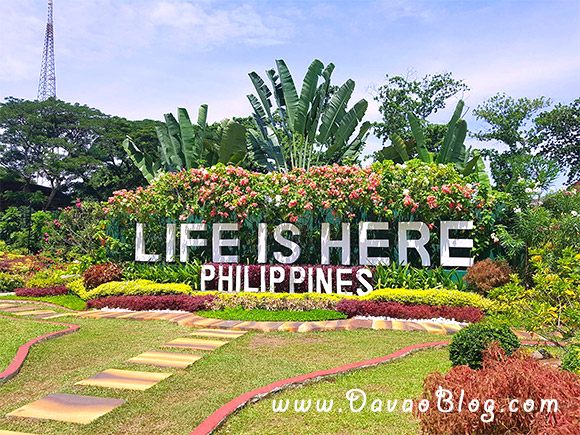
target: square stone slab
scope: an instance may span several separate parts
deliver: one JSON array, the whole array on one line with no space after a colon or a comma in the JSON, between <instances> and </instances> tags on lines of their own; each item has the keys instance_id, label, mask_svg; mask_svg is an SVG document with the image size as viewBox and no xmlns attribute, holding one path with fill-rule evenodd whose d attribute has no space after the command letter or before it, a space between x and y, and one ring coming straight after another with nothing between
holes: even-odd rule
<instances>
[{"instance_id":1,"label":"square stone slab","mask_svg":"<svg viewBox=\"0 0 580 435\"><path fill-rule=\"evenodd\" d=\"M120 399L111 399L98 397L55 393L57 394L51 394L39 400L32 402L6 415L12 417L18 417L53 420L83 424L88 424L126 402Z\"/></svg>"},{"instance_id":2,"label":"square stone slab","mask_svg":"<svg viewBox=\"0 0 580 435\"><path fill-rule=\"evenodd\" d=\"M34 434L19 432L4 430L0 430L0 435L34 435Z\"/></svg>"},{"instance_id":3,"label":"square stone slab","mask_svg":"<svg viewBox=\"0 0 580 435\"><path fill-rule=\"evenodd\" d=\"M136 371L128 370L108 369L89 378L75 383L75 385L85 385L119 389L141 390L145 390L155 385L159 382L171 376L171 373L163 373Z\"/></svg>"},{"instance_id":4,"label":"square stone slab","mask_svg":"<svg viewBox=\"0 0 580 435\"><path fill-rule=\"evenodd\" d=\"M236 331L213 329L199 329L188 335L193 336L199 336L217 338L221 338L225 339L230 338L232 339L237 338L245 334L247 331Z\"/></svg>"},{"instance_id":5,"label":"square stone slab","mask_svg":"<svg viewBox=\"0 0 580 435\"><path fill-rule=\"evenodd\" d=\"M204 356L202 355L157 351L147 351L124 362L128 363L147 364L163 367L186 368Z\"/></svg>"},{"instance_id":6,"label":"square stone slab","mask_svg":"<svg viewBox=\"0 0 580 435\"><path fill-rule=\"evenodd\" d=\"M56 312L52 310L28 310L30 311L25 311L15 312L14 315L19 316L39 315L46 314L51 314Z\"/></svg>"},{"instance_id":7,"label":"square stone slab","mask_svg":"<svg viewBox=\"0 0 580 435\"><path fill-rule=\"evenodd\" d=\"M170 347L187 348L199 350L213 350L228 343L224 341L212 340L194 339L185 337L187 338L178 338L167 343L160 347Z\"/></svg>"}]
</instances>

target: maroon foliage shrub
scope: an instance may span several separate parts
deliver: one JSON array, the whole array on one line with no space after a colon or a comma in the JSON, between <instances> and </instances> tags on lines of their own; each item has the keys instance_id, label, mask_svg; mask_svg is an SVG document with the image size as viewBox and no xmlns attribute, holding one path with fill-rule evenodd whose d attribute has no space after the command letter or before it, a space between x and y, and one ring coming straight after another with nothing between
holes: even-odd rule
<instances>
[{"instance_id":1,"label":"maroon foliage shrub","mask_svg":"<svg viewBox=\"0 0 580 435\"><path fill-rule=\"evenodd\" d=\"M484 260L477 262L471 267L467 269L467 272L464 278L466 282L480 293L485 295L494 288L503 286L510 282L510 275L516 273L506 262L501 260L497 261L488 258Z\"/></svg>"},{"instance_id":2,"label":"maroon foliage shrub","mask_svg":"<svg viewBox=\"0 0 580 435\"><path fill-rule=\"evenodd\" d=\"M216 277L206 285L206 290L218 290L218 279L220 267L222 268L224 275L229 275L230 269L234 277L234 282L236 282L237 270L237 266L241 266L241 274L240 281L243 288L245 281L245 275L244 268L248 267L248 279L249 287L260 288L262 280L261 277L261 268L265 267L265 285L269 289L270 273L270 268L275 267L284 269L284 281L280 283L276 283L275 288L275 293L289 292L290 272L293 267L297 267L305 269L306 275L304 282L295 284L294 289L294 293L303 293L308 292L309 270L312 270L312 280L315 287L316 285L317 270L321 269L326 280L330 274L334 289L336 281L337 269L346 269L342 266L300 265L285 265L281 264L273 265L246 265L230 264L208 263L208 265L214 266L216 271ZM342 292L351 292L356 295L356 290L360 287L366 290L357 277L357 271L361 269L369 269L374 276L373 270L363 266L346 268L353 273L342 275L342 279L352 281L351 285L342 287ZM365 280L372 286L373 280L365 276Z\"/></svg>"},{"instance_id":3,"label":"maroon foliage shrub","mask_svg":"<svg viewBox=\"0 0 580 435\"><path fill-rule=\"evenodd\" d=\"M68 293L67 287L63 286L53 286L55 287L35 288L19 288L15 289L16 296L27 297L42 297L49 296L64 295Z\"/></svg>"},{"instance_id":4,"label":"maroon foliage shrub","mask_svg":"<svg viewBox=\"0 0 580 435\"><path fill-rule=\"evenodd\" d=\"M98 264L90 267L83 273L83 281L86 289L93 289L104 283L121 280L123 269L120 265L113 263L106 263L102 264Z\"/></svg>"},{"instance_id":5,"label":"maroon foliage shrub","mask_svg":"<svg viewBox=\"0 0 580 435\"><path fill-rule=\"evenodd\" d=\"M137 311L158 310L175 310L193 312L209 309L211 303L215 297L214 295L202 295L198 296L180 295L161 295L157 296L113 296L94 299L87 302L87 309L93 308L98 309L107 307L125 309Z\"/></svg>"},{"instance_id":6,"label":"maroon foliage shrub","mask_svg":"<svg viewBox=\"0 0 580 435\"><path fill-rule=\"evenodd\" d=\"M429 402L428 410L422 413L417 406L414 410L421 420L422 429L424 434L460 434L485 435L494 434L571 435L580 433L580 376L541 364L530 356L520 351L515 352L507 358L502 348L494 343L484 352L483 369L474 370L465 365L454 367L444 375L436 371L427 376L424 383L424 390L421 398ZM441 412L437 405L439 400L436 392L442 387L442 399L451 397L455 408L450 412ZM546 401L542 411L542 400L557 399L558 412L548 411ZM479 409L470 412L469 405L476 398L479 402ZM486 411L484 405L486 401L493 401L493 412ZM458 411L459 399L464 391L462 411ZM440 401L442 409L449 409L449 402ZM532 401L533 407L525 408L526 401ZM517 412L508 412L517 408Z\"/></svg>"},{"instance_id":7,"label":"maroon foliage shrub","mask_svg":"<svg viewBox=\"0 0 580 435\"><path fill-rule=\"evenodd\" d=\"M471 307L461 307L418 305L407 305L396 302L389 302L369 300L342 299L338 304L336 310L345 314L349 317L360 316L387 317L406 319L422 319L439 318L454 319L457 321L473 323L482 320L484 316L482 312L479 308Z\"/></svg>"}]
</instances>

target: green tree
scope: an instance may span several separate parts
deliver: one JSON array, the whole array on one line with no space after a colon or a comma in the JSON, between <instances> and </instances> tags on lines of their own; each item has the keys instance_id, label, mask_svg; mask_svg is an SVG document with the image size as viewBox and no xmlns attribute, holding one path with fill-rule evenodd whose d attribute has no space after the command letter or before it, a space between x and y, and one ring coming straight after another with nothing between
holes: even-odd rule
<instances>
[{"instance_id":1,"label":"green tree","mask_svg":"<svg viewBox=\"0 0 580 435\"><path fill-rule=\"evenodd\" d=\"M374 124L374 132L385 144L392 134L397 134L405 140L409 140L412 136L406 113L411 112L421 120L427 148L431 151L437 151L446 132L445 126L431 123L426 120L429 116L444 108L448 99L456 95L468 91L469 87L460 79L454 79L451 72L441 74L427 75L419 80L413 80L408 77L392 76L386 75L386 83L378 88L374 98L380 105L379 109L383 117L383 121Z\"/></svg>"},{"instance_id":2,"label":"green tree","mask_svg":"<svg viewBox=\"0 0 580 435\"><path fill-rule=\"evenodd\" d=\"M132 139L155 160L159 160L158 141L155 128L163 124L159 121L149 120L132 121L119 117L114 116L103 119L100 133L90 148L89 153L98 163L93 171L83 174L81 179L73 186L75 195L86 198L92 198L100 201L104 200L111 195L113 191L123 189L132 189L143 185L146 181L142 174L130 159L126 159L126 152L122 145L123 140L129 135Z\"/></svg>"},{"instance_id":3,"label":"green tree","mask_svg":"<svg viewBox=\"0 0 580 435\"><path fill-rule=\"evenodd\" d=\"M364 146L371 124L362 120L369 104L363 98L347 110L348 104L355 87L355 82L349 78L339 89L330 84L334 64L330 63L325 68L321 61L315 59L309 67L302 84L299 95L291 74L284 60L276 60L277 71L273 69L265 71L271 86L270 88L256 72L251 72L249 76L257 93L247 96L254 110L253 114L257 129L249 129L250 153L252 160L266 170L287 170L298 167L307 169L311 166L320 164L349 163L357 160ZM276 106L270 101L273 95ZM358 126L358 134L353 135Z\"/></svg>"},{"instance_id":4,"label":"green tree","mask_svg":"<svg viewBox=\"0 0 580 435\"><path fill-rule=\"evenodd\" d=\"M72 104L51 98L45 101L30 101L9 97L0 107L0 165L23 180L28 187L33 180L45 180L51 186L51 192L44 205L45 209L49 207L57 191L67 192L75 182L85 174L94 170L99 162L88 152L102 130L102 122L107 116L98 110L79 104Z\"/></svg>"},{"instance_id":5,"label":"green tree","mask_svg":"<svg viewBox=\"0 0 580 435\"><path fill-rule=\"evenodd\" d=\"M568 182L572 183L580 180L580 97L567 105L561 104L556 105L552 110L539 114L535 119L535 135L534 142L540 154L556 161L562 171L568 171Z\"/></svg>"},{"instance_id":6,"label":"green tree","mask_svg":"<svg viewBox=\"0 0 580 435\"><path fill-rule=\"evenodd\" d=\"M533 159L526 157L532 154L532 149L537 137L534 122L535 117L538 111L549 106L551 102L548 98L542 97L531 99L525 97L517 99L504 94L497 94L477 107L473 112L476 118L489 124L485 129L471 135L476 138L483 141L492 141L495 148L482 150L482 154L490 159L490 169L498 189L505 190L513 179L528 176L538 176L538 181L549 179L546 173L540 173L544 169L553 169L553 164L547 162L543 159ZM530 164L537 164L538 174L534 171L522 173L521 169L527 158ZM501 148L497 149L498 142ZM552 178L547 184L553 181Z\"/></svg>"}]
</instances>

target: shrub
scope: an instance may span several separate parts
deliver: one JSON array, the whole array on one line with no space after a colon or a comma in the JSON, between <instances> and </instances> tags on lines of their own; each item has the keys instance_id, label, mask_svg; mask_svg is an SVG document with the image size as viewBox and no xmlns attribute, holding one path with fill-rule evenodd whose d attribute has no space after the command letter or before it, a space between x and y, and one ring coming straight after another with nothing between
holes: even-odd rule
<instances>
[{"instance_id":1,"label":"shrub","mask_svg":"<svg viewBox=\"0 0 580 435\"><path fill-rule=\"evenodd\" d=\"M199 311L197 314L205 317L230 320L280 322L293 321L313 321L334 320L345 319L346 315L335 311L319 309L315 309L306 311L292 311L288 310L274 311L259 309L253 309L249 310L238 307L229 307L224 309L212 311Z\"/></svg>"},{"instance_id":2,"label":"shrub","mask_svg":"<svg viewBox=\"0 0 580 435\"><path fill-rule=\"evenodd\" d=\"M438 289L420 290L396 289L384 289L376 290L365 296L357 298L363 300L374 300L398 302L404 304L412 304L417 305L422 304L427 305L438 306L443 305L457 307L465 307L470 306L479 308L486 312L494 312L497 306L490 300L475 293L466 292L455 290Z\"/></svg>"},{"instance_id":3,"label":"shrub","mask_svg":"<svg viewBox=\"0 0 580 435\"><path fill-rule=\"evenodd\" d=\"M377 288L395 288L426 289L443 288L448 289L463 290L466 286L462 278L455 269L449 270L439 267L429 269L413 267L409 264L403 266L394 261L388 266L380 264L377 265L374 271L374 281Z\"/></svg>"},{"instance_id":4,"label":"shrub","mask_svg":"<svg viewBox=\"0 0 580 435\"><path fill-rule=\"evenodd\" d=\"M44 288L62 286L77 279L77 277L73 276L64 275L61 271L57 271L47 270L38 273L28 280L26 284L28 288ZM64 279L63 276L68 276Z\"/></svg>"},{"instance_id":5,"label":"shrub","mask_svg":"<svg viewBox=\"0 0 580 435\"><path fill-rule=\"evenodd\" d=\"M195 260L185 264L151 264L129 263L124 267L123 274L123 278L127 280L145 279L160 283L182 283L187 284L197 290L200 284L200 274L202 263Z\"/></svg>"},{"instance_id":6,"label":"shrub","mask_svg":"<svg viewBox=\"0 0 580 435\"><path fill-rule=\"evenodd\" d=\"M19 276L0 272L0 292L12 292L17 288L22 287L25 283L23 279Z\"/></svg>"},{"instance_id":7,"label":"shrub","mask_svg":"<svg viewBox=\"0 0 580 435\"><path fill-rule=\"evenodd\" d=\"M80 297L81 299L86 300L88 299L86 293L86 289L83 282L83 281L82 277L81 279L77 279L70 282L66 284L66 287L69 292L69 293L74 294Z\"/></svg>"},{"instance_id":8,"label":"shrub","mask_svg":"<svg viewBox=\"0 0 580 435\"><path fill-rule=\"evenodd\" d=\"M491 289L500 287L510 282L510 275L515 273L505 261L495 261L488 258L486 259L475 263L472 267L468 268L464 279L470 286L482 294L486 295Z\"/></svg>"},{"instance_id":9,"label":"shrub","mask_svg":"<svg viewBox=\"0 0 580 435\"><path fill-rule=\"evenodd\" d=\"M34 288L19 288L15 289L16 295L24 297L42 297L49 296L64 295L68 293L66 286L54 286L56 287Z\"/></svg>"},{"instance_id":10,"label":"shrub","mask_svg":"<svg viewBox=\"0 0 580 435\"><path fill-rule=\"evenodd\" d=\"M492 342L498 342L505 352L509 355L515 350L520 347L520 341L507 325L495 324L488 324L476 323L463 328L454 335L449 346L449 355L453 366L466 365L473 369L478 369L482 367L482 362L483 358L482 353Z\"/></svg>"},{"instance_id":11,"label":"shrub","mask_svg":"<svg viewBox=\"0 0 580 435\"><path fill-rule=\"evenodd\" d=\"M423 319L440 318L453 319L457 321L473 323L482 320L484 316L481 309L471 307L460 307L417 305L404 305L397 302L384 302L372 300L360 300L344 299L337 304L336 310L345 314L349 317L360 316L385 317L404 319Z\"/></svg>"},{"instance_id":12,"label":"shrub","mask_svg":"<svg viewBox=\"0 0 580 435\"><path fill-rule=\"evenodd\" d=\"M580 375L580 345L570 345L567 349L566 353L563 359L561 368L563 369Z\"/></svg>"},{"instance_id":13,"label":"shrub","mask_svg":"<svg viewBox=\"0 0 580 435\"><path fill-rule=\"evenodd\" d=\"M173 283L171 284L161 284L146 280L134 280L136 281L113 282L109 282L101 285L94 289L86 289L84 292L78 293L81 298L85 300L108 296L127 295L151 295L184 294L192 294L193 291L189 285Z\"/></svg>"},{"instance_id":14,"label":"shrub","mask_svg":"<svg viewBox=\"0 0 580 435\"><path fill-rule=\"evenodd\" d=\"M120 281L122 276L123 271L122 267L114 263L104 263L91 266L83 273L83 281L86 289L92 289L97 287L102 284L114 281Z\"/></svg>"},{"instance_id":15,"label":"shrub","mask_svg":"<svg viewBox=\"0 0 580 435\"><path fill-rule=\"evenodd\" d=\"M238 294L218 293L219 297L212 302L212 309L217 310L225 308L239 307L247 310L258 309L262 309L270 311L288 310L295 311L306 311L316 309L334 310L336 306L341 299L340 296L323 294L310 293L300 293L296 294L286 293L242 293Z\"/></svg>"},{"instance_id":16,"label":"shrub","mask_svg":"<svg viewBox=\"0 0 580 435\"><path fill-rule=\"evenodd\" d=\"M422 432L426 434L468 434L477 435L500 434L529 434L533 435L548 434L578 434L578 417L580 413L580 377L573 374L543 365L522 352L517 352L510 357L506 357L504 351L498 345L493 345L484 354L483 369L475 371L466 366L453 367L447 374L443 375L436 371L427 376L424 383L424 390L421 398L430 402L427 412L419 412L415 407L415 413L421 420ZM437 392L440 388L449 391L444 397L452 396L455 406L462 395L464 405L461 411L457 411L457 406L450 412L441 412L437 405L438 399ZM557 411L542 408L542 400L557 400ZM468 404L475 400L479 401L479 407L473 412L469 411ZM533 411L525 412L524 406L527 400L534 401ZM484 400L493 401L493 408L491 412L485 409ZM518 407L517 412L508 412L511 403ZM442 402L443 410L448 408L446 403Z\"/></svg>"},{"instance_id":17,"label":"shrub","mask_svg":"<svg viewBox=\"0 0 580 435\"><path fill-rule=\"evenodd\" d=\"M170 310L194 312L209 309L210 304L216 295L208 294L210 295L198 295L194 296L184 295L141 296L112 296L89 300L87 304L87 309L116 308L138 311L157 310Z\"/></svg>"}]
</instances>

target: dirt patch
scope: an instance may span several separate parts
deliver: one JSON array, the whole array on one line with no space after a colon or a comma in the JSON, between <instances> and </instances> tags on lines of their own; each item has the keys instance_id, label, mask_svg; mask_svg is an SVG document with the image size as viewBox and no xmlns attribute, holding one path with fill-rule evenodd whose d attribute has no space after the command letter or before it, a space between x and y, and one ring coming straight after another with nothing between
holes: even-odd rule
<instances>
[{"instance_id":1,"label":"dirt patch","mask_svg":"<svg viewBox=\"0 0 580 435\"><path fill-rule=\"evenodd\" d=\"M262 334L254 337L252 339L248 345L248 347L252 349L265 347L276 348L280 348L293 343L293 339L284 338L277 336L270 336ZM327 343L327 341L322 338L314 337L308 337L300 336L299 340L301 344L314 344Z\"/></svg>"}]
</instances>

